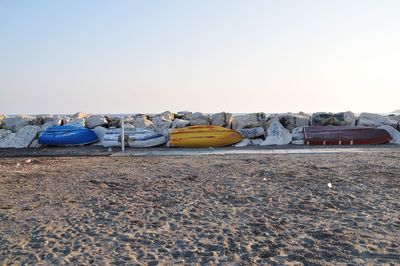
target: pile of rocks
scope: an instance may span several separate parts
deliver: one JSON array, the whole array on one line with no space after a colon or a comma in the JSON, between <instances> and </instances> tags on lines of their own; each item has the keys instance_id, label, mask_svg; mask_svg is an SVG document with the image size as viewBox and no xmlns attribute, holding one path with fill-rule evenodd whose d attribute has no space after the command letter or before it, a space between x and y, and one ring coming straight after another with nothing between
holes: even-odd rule
<instances>
[{"instance_id":1,"label":"pile of rocks","mask_svg":"<svg viewBox=\"0 0 400 266\"><path fill-rule=\"evenodd\" d=\"M179 112L175 113L168 111L156 115L142 114L129 115L124 117L124 123L126 127L144 128L153 130L167 135L170 129L181 128L193 125L217 125L238 131L246 138L235 146L239 147L254 145L271 145L304 144L303 128L312 125L340 125L378 127L386 129L393 138L393 143L400 143L400 115L385 116L371 113L362 113L357 117L353 112L329 113L320 112L310 115L302 112L267 115L264 113L234 114L223 112L212 114L197 112ZM37 138L40 132L51 126L66 125L73 125L86 127L94 130L100 139L109 129L120 127L121 121L120 116L113 116L94 114L89 114L80 112L70 116L48 115L24 116L10 116L0 115L0 148L22 148L31 147L35 148L40 146L37 142Z\"/></svg>"}]
</instances>

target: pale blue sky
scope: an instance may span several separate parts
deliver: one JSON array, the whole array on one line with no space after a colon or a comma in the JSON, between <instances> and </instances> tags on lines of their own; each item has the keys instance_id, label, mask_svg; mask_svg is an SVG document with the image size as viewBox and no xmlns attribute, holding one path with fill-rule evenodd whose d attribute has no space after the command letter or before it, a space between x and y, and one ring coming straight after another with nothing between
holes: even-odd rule
<instances>
[{"instance_id":1,"label":"pale blue sky","mask_svg":"<svg viewBox=\"0 0 400 266\"><path fill-rule=\"evenodd\" d=\"M79 111L99 113L117 113L175 111L186 110L210 112L226 111L235 112L262 111L266 112L303 111L309 112L320 111L388 112L400 108L400 1L266 1L217 1L177 1L20 1L0 0L0 113L12 114L31 113L73 113Z\"/></svg>"}]
</instances>

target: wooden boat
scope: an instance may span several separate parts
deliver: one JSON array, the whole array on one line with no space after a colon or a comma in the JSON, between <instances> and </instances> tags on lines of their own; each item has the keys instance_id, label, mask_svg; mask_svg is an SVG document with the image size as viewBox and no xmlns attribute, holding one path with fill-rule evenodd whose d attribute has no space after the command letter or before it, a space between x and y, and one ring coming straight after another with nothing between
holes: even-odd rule
<instances>
[{"instance_id":1,"label":"wooden boat","mask_svg":"<svg viewBox=\"0 0 400 266\"><path fill-rule=\"evenodd\" d=\"M46 145L62 146L71 145L80 145L89 144L95 142L99 140L95 132L91 130L84 127L76 126L53 126L47 128L40 134L38 139L38 143Z\"/></svg>"},{"instance_id":2,"label":"wooden boat","mask_svg":"<svg viewBox=\"0 0 400 266\"><path fill-rule=\"evenodd\" d=\"M175 129L170 132L170 138L169 147L189 147L193 148L206 147L219 147L231 145L240 141L243 139L243 136L238 132L225 128L219 126L205 125L201 125L197 126L192 126L183 128Z\"/></svg>"},{"instance_id":3,"label":"wooden boat","mask_svg":"<svg viewBox=\"0 0 400 266\"><path fill-rule=\"evenodd\" d=\"M157 146L166 143L166 138L162 134L155 132L151 130L138 128L139 129L126 128L124 132L124 137L126 145L130 147L140 147L140 148ZM120 128L116 129L112 129L106 132L99 144L101 146L108 147L121 146L121 129Z\"/></svg>"},{"instance_id":4,"label":"wooden boat","mask_svg":"<svg viewBox=\"0 0 400 266\"><path fill-rule=\"evenodd\" d=\"M375 144L380 144L388 142L392 139L390 135L383 129L363 127L347 126L314 126L310 127L304 127L304 143L307 145L352 145Z\"/></svg>"}]
</instances>

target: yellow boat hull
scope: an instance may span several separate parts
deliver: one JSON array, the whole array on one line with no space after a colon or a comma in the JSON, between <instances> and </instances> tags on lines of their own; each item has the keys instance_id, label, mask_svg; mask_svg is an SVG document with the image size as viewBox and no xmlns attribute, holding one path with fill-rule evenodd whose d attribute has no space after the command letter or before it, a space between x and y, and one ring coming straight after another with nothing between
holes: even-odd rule
<instances>
[{"instance_id":1,"label":"yellow boat hull","mask_svg":"<svg viewBox=\"0 0 400 266\"><path fill-rule=\"evenodd\" d=\"M171 130L173 131L170 134L170 147L184 147L189 148L212 147L219 147L231 145L240 141L243 140L242 135L238 132L225 128L219 126L203 125L193 126Z\"/></svg>"}]
</instances>

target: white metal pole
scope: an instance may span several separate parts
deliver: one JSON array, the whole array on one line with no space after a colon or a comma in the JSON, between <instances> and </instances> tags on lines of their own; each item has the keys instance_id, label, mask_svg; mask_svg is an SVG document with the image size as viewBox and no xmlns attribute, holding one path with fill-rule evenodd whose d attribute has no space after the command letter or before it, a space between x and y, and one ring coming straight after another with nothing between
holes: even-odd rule
<instances>
[{"instance_id":1,"label":"white metal pole","mask_svg":"<svg viewBox=\"0 0 400 266\"><path fill-rule=\"evenodd\" d=\"M125 142L124 135L125 137L124 130L124 119L122 116L121 121L121 146L123 153L125 150Z\"/></svg>"}]
</instances>

